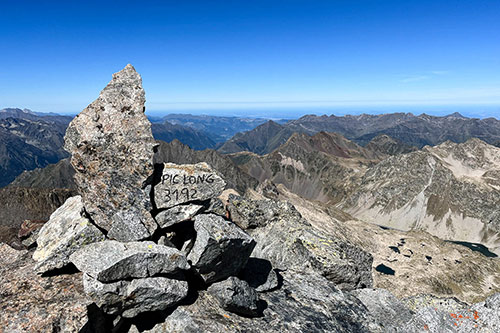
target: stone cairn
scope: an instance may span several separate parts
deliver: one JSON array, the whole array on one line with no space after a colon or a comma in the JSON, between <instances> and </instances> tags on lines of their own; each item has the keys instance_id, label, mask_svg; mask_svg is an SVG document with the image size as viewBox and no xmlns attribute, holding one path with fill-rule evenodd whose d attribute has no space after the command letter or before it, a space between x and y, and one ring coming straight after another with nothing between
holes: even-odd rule
<instances>
[{"instance_id":1,"label":"stone cairn","mask_svg":"<svg viewBox=\"0 0 500 333\"><path fill-rule=\"evenodd\" d=\"M225 188L225 180L205 162L192 165L161 164L153 166L153 157L156 144L151 132L151 125L144 113L145 96L140 76L130 64L116 74L97 99L79 114L69 125L65 138L65 148L72 154L71 163L76 171L75 180L81 196L72 197L53 213L50 219L40 230L37 240L38 246L33 256L38 273L45 273L72 264L83 273L84 290L105 313L130 319L144 312L164 310L182 302L194 288L207 288L225 310L247 316L257 316L257 292L247 282L236 277L243 271L256 243L247 233L227 218L226 210L218 197Z\"/></svg>"}]
</instances>

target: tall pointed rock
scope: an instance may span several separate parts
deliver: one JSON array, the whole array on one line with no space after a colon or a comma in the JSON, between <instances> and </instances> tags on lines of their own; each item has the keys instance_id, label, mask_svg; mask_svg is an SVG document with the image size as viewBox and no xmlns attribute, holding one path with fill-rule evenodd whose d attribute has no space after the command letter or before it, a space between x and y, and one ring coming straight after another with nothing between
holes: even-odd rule
<instances>
[{"instance_id":1,"label":"tall pointed rock","mask_svg":"<svg viewBox=\"0 0 500 333\"><path fill-rule=\"evenodd\" d=\"M157 226L150 213L150 203L149 194L146 190L146 180L153 174L153 149L155 143L151 130L151 125L145 114L145 94L140 76L129 63L123 70L114 74L112 80L101 92L98 98L86 108L70 123L65 136L65 149L72 154L71 163L76 171L75 180L83 199L85 208L94 222L100 227L108 231L108 237L122 241L140 240L148 237L153 233Z\"/></svg>"}]
</instances>

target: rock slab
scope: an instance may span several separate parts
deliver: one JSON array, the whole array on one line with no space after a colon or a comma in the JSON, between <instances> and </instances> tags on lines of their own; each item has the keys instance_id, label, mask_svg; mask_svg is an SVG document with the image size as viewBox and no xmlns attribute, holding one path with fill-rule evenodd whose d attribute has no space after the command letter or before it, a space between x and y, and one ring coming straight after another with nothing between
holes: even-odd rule
<instances>
[{"instance_id":1,"label":"rock slab","mask_svg":"<svg viewBox=\"0 0 500 333\"><path fill-rule=\"evenodd\" d=\"M63 267L70 263L70 255L86 245L101 241L105 238L101 231L92 224L86 217L82 216L83 210L82 198L78 196L70 198L59 208L52 214L49 221L43 225L38 234L37 241L38 246L33 255L33 259L37 262L36 269L38 273L42 273Z\"/></svg>"},{"instance_id":2,"label":"rock slab","mask_svg":"<svg viewBox=\"0 0 500 333\"><path fill-rule=\"evenodd\" d=\"M188 283L184 281L160 277L155 277L139 279L135 279L131 281L121 281L110 283L103 283L85 274L83 282L85 291L100 308L105 312L109 314L119 314L126 318L132 318L143 312L156 311L164 310L176 304L186 297L188 293Z\"/></svg>"},{"instance_id":3,"label":"rock slab","mask_svg":"<svg viewBox=\"0 0 500 333\"><path fill-rule=\"evenodd\" d=\"M187 164L179 165L171 163L164 163L161 178L158 183L154 186L154 200L158 209L164 209L187 203L193 201L203 201L218 197L222 192L226 184L224 180L207 163Z\"/></svg>"},{"instance_id":4,"label":"rock slab","mask_svg":"<svg viewBox=\"0 0 500 333\"><path fill-rule=\"evenodd\" d=\"M253 317L258 315L258 311L257 300L258 300L256 291L246 282L235 277L231 277L226 280L216 283L215 283L208 288L208 292L217 299L221 307L226 310L241 315Z\"/></svg>"},{"instance_id":5,"label":"rock slab","mask_svg":"<svg viewBox=\"0 0 500 333\"><path fill-rule=\"evenodd\" d=\"M252 238L242 230L234 224L215 214L202 214L195 217L194 227L197 233L196 240L188 256L188 260L192 262L193 267L207 284L224 279L232 275L237 275L245 265L256 244Z\"/></svg>"},{"instance_id":6,"label":"rock slab","mask_svg":"<svg viewBox=\"0 0 500 333\"><path fill-rule=\"evenodd\" d=\"M156 215L155 219L161 228L166 228L187 220L191 219L204 207L201 205L190 204L192 205L182 205L176 206L166 210L162 211Z\"/></svg>"},{"instance_id":7,"label":"rock slab","mask_svg":"<svg viewBox=\"0 0 500 333\"><path fill-rule=\"evenodd\" d=\"M76 171L75 181L79 190L82 194L85 207L91 218L98 226L108 231L107 237L123 241L130 241L144 239L150 236L157 226L150 213L150 204L149 193L144 189L148 178L153 174L153 158L155 142L151 130L151 125L144 113L145 95L140 76L130 64L121 71L114 74L112 80L101 92L98 98L73 119L65 133L65 149L72 154L71 163Z\"/></svg>"},{"instance_id":8,"label":"rock slab","mask_svg":"<svg viewBox=\"0 0 500 333\"><path fill-rule=\"evenodd\" d=\"M185 256L177 249L157 244L150 241L121 243L117 241L109 240L95 243L82 248L70 257L71 262L81 271L102 282L109 282L134 278L143 278L150 277L160 274L167 274L174 275L190 268Z\"/></svg>"}]
</instances>

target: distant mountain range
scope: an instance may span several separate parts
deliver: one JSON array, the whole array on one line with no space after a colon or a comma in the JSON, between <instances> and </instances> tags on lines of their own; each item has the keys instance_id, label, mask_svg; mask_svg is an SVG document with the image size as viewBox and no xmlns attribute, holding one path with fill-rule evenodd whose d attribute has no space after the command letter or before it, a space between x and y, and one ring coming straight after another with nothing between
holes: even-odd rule
<instances>
[{"instance_id":1,"label":"distant mountain range","mask_svg":"<svg viewBox=\"0 0 500 333\"><path fill-rule=\"evenodd\" d=\"M209 135L202 131L200 131L190 127L177 124L173 124L166 121L161 122L163 123L152 123L152 129L153 135L157 140L161 140L166 142L170 142L174 140L178 140L192 148L192 149L201 150L209 148L214 148L216 144Z\"/></svg>"},{"instance_id":2,"label":"distant mountain range","mask_svg":"<svg viewBox=\"0 0 500 333\"><path fill-rule=\"evenodd\" d=\"M226 117L203 115L177 114L170 114L160 119L175 125L183 125L205 133L216 143L223 143L232 137L237 133L251 130L269 120L268 119L260 118L230 117ZM278 123L285 123L287 120L277 120Z\"/></svg>"},{"instance_id":3,"label":"distant mountain range","mask_svg":"<svg viewBox=\"0 0 500 333\"><path fill-rule=\"evenodd\" d=\"M0 110L0 173L2 176L0 179L0 186L5 186L24 170L29 170L44 167L49 164L58 162L59 160L68 156L67 152L62 147L64 134L67 126L71 118L63 116L39 116L32 112L26 110L10 109Z\"/></svg>"},{"instance_id":4,"label":"distant mountain range","mask_svg":"<svg viewBox=\"0 0 500 333\"><path fill-rule=\"evenodd\" d=\"M285 124L280 124L270 121L250 131L237 134L221 146L218 150L223 153L232 153L242 151L248 151L260 154L266 154L271 152L284 142L294 133L305 133L311 135L322 131L342 134L346 138L363 146L379 135L386 135L407 145L421 148L426 145L438 145L448 140L459 143L464 142L471 138L478 138L490 144L498 144L500 140L500 121L494 118L479 119L465 117L457 113L442 117L431 116L424 114L417 116L410 113L395 113L379 115L364 115L338 117L333 115L327 116L306 115L298 119L289 121Z\"/></svg>"},{"instance_id":5,"label":"distant mountain range","mask_svg":"<svg viewBox=\"0 0 500 333\"><path fill-rule=\"evenodd\" d=\"M7 185L25 170L31 170L44 167L68 156L62 147L64 134L72 117L49 113L37 113L27 109L7 108L0 111L0 172L2 176L0 180L0 187ZM177 140L195 150L203 150L209 148L215 148L219 142L239 131L252 129L256 126L265 122L265 119L226 117L196 116L190 115L168 115L160 119L153 119L152 130L155 139L167 142Z\"/></svg>"}]
</instances>

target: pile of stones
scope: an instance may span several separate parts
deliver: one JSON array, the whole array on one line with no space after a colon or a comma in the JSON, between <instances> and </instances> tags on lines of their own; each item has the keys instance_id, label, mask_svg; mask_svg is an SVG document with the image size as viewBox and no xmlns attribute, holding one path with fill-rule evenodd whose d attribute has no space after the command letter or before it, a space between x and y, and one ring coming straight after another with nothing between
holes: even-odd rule
<instances>
[{"instance_id":1,"label":"pile of stones","mask_svg":"<svg viewBox=\"0 0 500 333\"><path fill-rule=\"evenodd\" d=\"M45 273L73 265L82 272L85 291L105 313L130 319L144 312L165 310L179 304L197 289L208 289L225 310L252 317L258 315L257 292L247 281L239 279L256 244L253 238L231 221L222 201L218 199L226 184L222 177L206 163L179 165L169 163L152 165L156 144L151 133L150 124L144 113L144 94L141 79L132 66L128 66L116 74L97 99L78 115L70 124L65 137L65 148L72 154L71 163L76 171L75 179L80 196L70 198L54 213L38 234L37 247L33 257L37 263L37 273ZM272 282L261 288L273 288L277 283Z\"/></svg>"}]
</instances>

